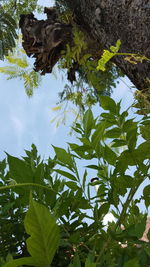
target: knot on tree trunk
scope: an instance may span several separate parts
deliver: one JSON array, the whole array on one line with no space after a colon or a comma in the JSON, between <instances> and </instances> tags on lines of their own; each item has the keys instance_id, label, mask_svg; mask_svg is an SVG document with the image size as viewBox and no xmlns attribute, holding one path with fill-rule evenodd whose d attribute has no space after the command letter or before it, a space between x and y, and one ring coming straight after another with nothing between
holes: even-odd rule
<instances>
[{"instance_id":1,"label":"knot on tree trunk","mask_svg":"<svg viewBox=\"0 0 150 267\"><path fill-rule=\"evenodd\" d=\"M21 15L20 18L19 25L21 29L23 37L23 47L29 57L31 56L35 58L34 69L35 71L40 72L41 75L45 75L47 73L51 73L54 66L61 57L61 51L64 50L67 43L71 42L72 38L72 27L70 24L66 24L60 21L55 8L45 8L43 12L47 14L47 20L38 20L34 17L33 13L25 15Z\"/></svg>"}]
</instances>

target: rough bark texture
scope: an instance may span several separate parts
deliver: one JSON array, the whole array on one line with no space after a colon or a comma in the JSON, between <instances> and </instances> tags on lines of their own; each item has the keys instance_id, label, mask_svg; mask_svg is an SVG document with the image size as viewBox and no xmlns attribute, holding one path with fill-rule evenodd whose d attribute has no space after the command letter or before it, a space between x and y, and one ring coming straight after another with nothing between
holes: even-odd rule
<instances>
[{"instance_id":1,"label":"rough bark texture","mask_svg":"<svg viewBox=\"0 0 150 267\"><path fill-rule=\"evenodd\" d=\"M108 49L112 45L114 45L119 38L121 41L121 48L120 52L140 54L150 58L150 0L75 0L64 0L72 11L74 15L74 19L78 26L87 33L91 42L91 49L93 52L93 56L101 55L100 54L104 48ZM42 29L39 31L38 38L34 38L31 28L37 24L37 21L30 22L30 28L27 34L27 27L25 24L25 19L21 25L24 42L24 47L28 55L33 54L36 58L36 62L35 67L37 71L41 70L43 75L47 72L51 72L53 66L61 56L60 52L64 47L66 43L71 41L72 37L71 30L71 26L62 24L56 25L57 19L51 20L49 18L46 23L50 26L44 26L44 30L47 34L42 37ZM145 61L135 65L125 61L123 56L116 56L113 60L122 71L126 74L136 87L136 88L141 90L146 89L149 85L148 79L150 79L150 63ZM57 27L59 28L56 40L54 37L54 32ZM44 58L42 53L47 55ZM46 27L51 30L46 31ZM50 59L51 63L48 63Z\"/></svg>"},{"instance_id":2,"label":"rough bark texture","mask_svg":"<svg viewBox=\"0 0 150 267\"><path fill-rule=\"evenodd\" d=\"M100 48L109 48L110 46L115 44L118 39L122 40L121 41L121 48L120 52L132 53L136 53L150 58L150 1L148 0L90 0L81 0L75 1L77 5L73 5L72 0L66 0L68 5L74 12L76 17L76 21L80 24L99 45ZM137 89L144 89L150 86L148 81L146 80L150 79L150 63L146 62L140 63L136 65L129 63L121 56L116 56L113 60L129 78L133 83Z\"/></svg>"},{"instance_id":3,"label":"rough bark texture","mask_svg":"<svg viewBox=\"0 0 150 267\"><path fill-rule=\"evenodd\" d=\"M32 13L28 15L21 15L19 25L21 29L23 36L23 46L28 56L32 55L35 59L34 67L35 71L39 71L41 75L45 75L47 73L51 73L54 66L57 62L61 56L61 51L65 49L66 44L72 40L72 29L71 25L64 24L58 20L58 17L55 9L51 8L45 8L44 12L48 15L46 20L37 20Z\"/></svg>"}]
</instances>

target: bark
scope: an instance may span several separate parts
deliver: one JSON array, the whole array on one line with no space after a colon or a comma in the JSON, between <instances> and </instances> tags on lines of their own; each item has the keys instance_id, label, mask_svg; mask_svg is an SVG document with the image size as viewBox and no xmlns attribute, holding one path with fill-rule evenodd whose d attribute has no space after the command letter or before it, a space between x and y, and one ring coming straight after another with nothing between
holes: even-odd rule
<instances>
[{"instance_id":1,"label":"bark","mask_svg":"<svg viewBox=\"0 0 150 267\"><path fill-rule=\"evenodd\" d=\"M64 0L64 1L72 11L74 15L74 20L81 30L85 31L88 35L89 45L88 49L92 52L93 57L97 57L101 54L103 49L109 49L110 46L115 44L119 38L121 41L121 47L120 52L129 53L133 53L145 56L150 59L150 0L78 0L74 1L70 0ZM35 39L35 42L30 30L30 39L28 33L24 38L24 47L28 54L32 54L36 57L42 58L42 51L47 51L46 62L51 59L51 55L55 56L51 63L49 68L45 67L43 74L51 71L53 66L61 56L61 51L65 46L67 42L71 43L72 41L71 26L62 24L60 23L58 32L60 33L59 38L57 38L57 45L53 45L51 52L49 48L50 38L54 39L53 35L49 36L49 42L46 43L46 48L43 49L44 40L42 42L41 51L35 51L37 52L29 51L31 47L39 47ZM123 56L117 56L113 58L114 63L121 69L123 73L127 75L138 90L143 90L149 87L150 71L150 63L144 61L135 65L125 61ZM25 36L25 32L22 27L23 36ZM29 46L29 39L33 41ZM48 34L47 37L43 40L48 39ZM39 69L37 67L36 70L40 70L40 66ZM43 57L42 61L44 61ZM41 35L42 37L42 30Z\"/></svg>"},{"instance_id":2,"label":"bark","mask_svg":"<svg viewBox=\"0 0 150 267\"><path fill-rule=\"evenodd\" d=\"M66 44L72 40L72 26L59 21L57 14L55 9L51 8L45 8L44 12L48 15L46 20L37 20L32 13L27 15L21 15L20 18L19 25L21 29L23 37L23 46L28 56L35 57L35 61L34 66L35 71L39 71L41 75L45 75L47 73L51 73L54 66L57 62L61 56L62 50L65 50Z\"/></svg>"},{"instance_id":3,"label":"bark","mask_svg":"<svg viewBox=\"0 0 150 267\"><path fill-rule=\"evenodd\" d=\"M79 22L80 26L85 29L85 30L98 45L99 43L99 49L106 48L108 49L110 46L115 44L118 39L122 40L121 41L121 48L120 52L140 54L150 58L150 1L148 0L89 0L79 0L75 2L77 3L74 7L72 4L72 0L65 0L70 8L74 11L76 17L76 21ZM150 86L148 79L150 79L150 63L147 62L139 63L136 65L129 63L121 56L116 56L113 60L123 72L126 74L136 87L136 88L141 90L145 89Z\"/></svg>"}]
</instances>

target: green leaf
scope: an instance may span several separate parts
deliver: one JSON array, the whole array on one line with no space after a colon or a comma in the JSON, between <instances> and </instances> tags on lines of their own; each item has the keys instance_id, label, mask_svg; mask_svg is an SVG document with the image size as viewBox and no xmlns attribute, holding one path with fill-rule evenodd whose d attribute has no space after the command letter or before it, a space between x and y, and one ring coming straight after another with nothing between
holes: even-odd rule
<instances>
[{"instance_id":1,"label":"green leaf","mask_svg":"<svg viewBox=\"0 0 150 267\"><path fill-rule=\"evenodd\" d=\"M117 53L119 50L121 45L121 41L118 39L116 43L116 46L111 46L110 49L113 53Z\"/></svg>"},{"instance_id":2,"label":"green leaf","mask_svg":"<svg viewBox=\"0 0 150 267\"><path fill-rule=\"evenodd\" d=\"M26 244L27 242L27 248L30 254L36 263L35 267L36 266L42 267L41 266L47 267L50 266L57 248L58 248L60 236L59 233L59 227L58 227L54 218L46 207L38 203L31 199L30 202L30 206L25 218L24 225L25 223L25 229L27 233L27 234L32 235L27 239Z\"/></svg>"},{"instance_id":3,"label":"green leaf","mask_svg":"<svg viewBox=\"0 0 150 267\"><path fill-rule=\"evenodd\" d=\"M11 156L7 154L8 161L10 173L12 178L18 183L34 182L33 179L33 173L31 168L26 163L26 162L15 157Z\"/></svg>"},{"instance_id":4,"label":"green leaf","mask_svg":"<svg viewBox=\"0 0 150 267\"><path fill-rule=\"evenodd\" d=\"M137 140L137 127L136 127L132 129L127 132L126 139L128 143L128 147L131 151L132 150L135 148Z\"/></svg>"},{"instance_id":5,"label":"green leaf","mask_svg":"<svg viewBox=\"0 0 150 267\"><path fill-rule=\"evenodd\" d=\"M81 137L83 138L79 138L79 139L83 144L84 145L90 148L91 148L91 144L89 140L85 137Z\"/></svg>"},{"instance_id":6,"label":"green leaf","mask_svg":"<svg viewBox=\"0 0 150 267\"><path fill-rule=\"evenodd\" d=\"M141 238L142 237L145 230L146 220L147 222L147 217L146 216L141 220L142 221L136 224L135 225L135 234L137 238Z\"/></svg>"},{"instance_id":7,"label":"green leaf","mask_svg":"<svg viewBox=\"0 0 150 267\"><path fill-rule=\"evenodd\" d=\"M123 130L124 132L128 132L134 130L137 126L137 122L133 122L133 119L129 119L131 120L127 120L123 125Z\"/></svg>"},{"instance_id":8,"label":"green leaf","mask_svg":"<svg viewBox=\"0 0 150 267\"><path fill-rule=\"evenodd\" d=\"M109 52L111 51L105 50L104 49L103 54L99 61L98 60L98 65L96 69L98 70L105 71L106 69L106 64L109 60L110 62L110 59L116 54Z\"/></svg>"},{"instance_id":9,"label":"green leaf","mask_svg":"<svg viewBox=\"0 0 150 267\"><path fill-rule=\"evenodd\" d=\"M110 206L111 205L107 203L103 203L105 204L102 204L98 210L98 213L99 219L103 216L107 214L109 210Z\"/></svg>"},{"instance_id":10,"label":"green leaf","mask_svg":"<svg viewBox=\"0 0 150 267\"><path fill-rule=\"evenodd\" d=\"M101 140L103 139L104 129L105 129L104 125L106 124L103 123L101 123L97 125L96 128L96 129L91 138L92 144L94 148L96 148L100 141Z\"/></svg>"},{"instance_id":11,"label":"green leaf","mask_svg":"<svg viewBox=\"0 0 150 267\"><path fill-rule=\"evenodd\" d=\"M105 134L105 138L119 138L121 134L121 132L120 128L115 127L115 128L112 129L107 131Z\"/></svg>"},{"instance_id":12,"label":"green leaf","mask_svg":"<svg viewBox=\"0 0 150 267\"><path fill-rule=\"evenodd\" d=\"M88 165L85 167L97 170L103 170L103 168L99 166L95 165Z\"/></svg>"},{"instance_id":13,"label":"green leaf","mask_svg":"<svg viewBox=\"0 0 150 267\"><path fill-rule=\"evenodd\" d=\"M133 237L137 237L139 239L142 237L145 230L145 227L147 218L148 217L144 216L141 221L136 223L136 222L128 227L126 230L129 236L131 236L133 239ZM130 212L132 215L131 209ZM136 211L132 211L134 212ZM132 213L134 214L136 213Z\"/></svg>"},{"instance_id":14,"label":"green leaf","mask_svg":"<svg viewBox=\"0 0 150 267\"><path fill-rule=\"evenodd\" d=\"M116 114L116 105L115 101L111 98L107 96L100 96L100 100L101 106L104 110L109 110L111 112Z\"/></svg>"},{"instance_id":15,"label":"green leaf","mask_svg":"<svg viewBox=\"0 0 150 267\"><path fill-rule=\"evenodd\" d=\"M114 165L116 164L117 156L113 150L106 145L105 144L104 153L104 158L109 164Z\"/></svg>"},{"instance_id":16,"label":"green leaf","mask_svg":"<svg viewBox=\"0 0 150 267\"><path fill-rule=\"evenodd\" d=\"M72 234L71 235L69 238L69 241L74 244L78 244L80 239L80 232L77 231Z\"/></svg>"},{"instance_id":17,"label":"green leaf","mask_svg":"<svg viewBox=\"0 0 150 267\"><path fill-rule=\"evenodd\" d=\"M55 171L63 176L75 181L77 181L77 178L73 175L65 171L64 171L57 169L53 169L53 171Z\"/></svg>"},{"instance_id":18,"label":"green leaf","mask_svg":"<svg viewBox=\"0 0 150 267\"><path fill-rule=\"evenodd\" d=\"M137 156L139 161L143 161L145 159L150 159L150 141L147 141L143 143L138 146L137 151Z\"/></svg>"},{"instance_id":19,"label":"green leaf","mask_svg":"<svg viewBox=\"0 0 150 267\"><path fill-rule=\"evenodd\" d=\"M54 149L57 157L59 161L66 165L67 166L68 166L72 169L74 169L74 164L70 154L65 151L66 150L58 147L53 146Z\"/></svg>"},{"instance_id":20,"label":"green leaf","mask_svg":"<svg viewBox=\"0 0 150 267\"><path fill-rule=\"evenodd\" d=\"M79 201L78 207L81 209L89 209L93 207L89 204L88 200L82 197Z\"/></svg>"},{"instance_id":21,"label":"green leaf","mask_svg":"<svg viewBox=\"0 0 150 267\"><path fill-rule=\"evenodd\" d=\"M110 125L109 123L107 128L115 124L117 124L117 121L114 115L115 114L109 113L104 113L106 112L102 113L101 112L101 117L105 119L106 119L106 121L110 123Z\"/></svg>"},{"instance_id":22,"label":"green leaf","mask_svg":"<svg viewBox=\"0 0 150 267\"><path fill-rule=\"evenodd\" d=\"M119 114L119 121L121 126L125 123L125 119L128 115L128 111L127 110L123 112L121 113L123 114ZM118 114L120 112L120 108L119 107Z\"/></svg>"},{"instance_id":23,"label":"green leaf","mask_svg":"<svg viewBox=\"0 0 150 267\"><path fill-rule=\"evenodd\" d=\"M19 267L23 265L31 266L35 266L36 262L35 261L32 257L24 257L22 258L16 259L8 262L4 265L2 266L5 267Z\"/></svg>"},{"instance_id":24,"label":"green leaf","mask_svg":"<svg viewBox=\"0 0 150 267\"><path fill-rule=\"evenodd\" d=\"M140 127L140 132L142 136L145 140L150 140L150 125L145 125Z\"/></svg>"},{"instance_id":25,"label":"green leaf","mask_svg":"<svg viewBox=\"0 0 150 267\"><path fill-rule=\"evenodd\" d=\"M145 197L149 197L150 195L150 185L147 185L143 190L143 194Z\"/></svg>"},{"instance_id":26,"label":"green leaf","mask_svg":"<svg viewBox=\"0 0 150 267\"><path fill-rule=\"evenodd\" d=\"M72 181L68 182L65 182L66 187L67 186L74 191L78 190L79 188L75 182L70 182Z\"/></svg>"},{"instance_id":27,"label":"green leaf","mask_svg":"<svg viewBox=\"0 0 150 267\"><path fill-rule=\"evenodd\" d=\"M117 159L116 170L120 172L124 172L127 168L129 166L134 166L143 161L143 155L138 153L140 152L138 150L128 151L130 150L126 150L121 153L121 154Z\"/></svg>"},{"instance_id":28,"label":"green leaf","mask_svg":"<svg viewBox=\"0 0 150 267\"><path fill-rule=\"evenodd\" d=\"M92 128L93 128L94 122L93 114L91 110L92 109L88 109L85 113L83 119L83 124L84 130L86 135L89 136Z\"/></svg>"},{"instance_id":29,"label":"green leaf","mask_svg":"<svg viewBox=\"0 0 150 267\"><path fill-rule=\"evenodd\" d=\"M96 263L92 262L92 261L89 256L86 260L85 265L85 267L96 267Z\"/></svg>"},{"instance_id":30,"label":"green leaf","mask_svg":"<svg viewBox=\"0 0 150 267\"><path fill-rule=\"evenodd\" d=\"M145 248L145 250L148 256L150 257L150 245L147 245L149 246Z\"/></svg>"},{"instance_id":31,"label":"green leaf","mask_svg":"<svg viewBox=\"0 0 150 267\"><path fill-rule=\"evenodd\" d=\"M140 123L144 125L149 125L150 127L150 118L149 120L145 120L142 122Z\"/></svg>"},{"instance_id":32,"label":"green leaf","mask_svg":"<svg viewBox=\"0 0 150 267\"><path fill-rule=\"evenodd\" d=\"M125 267L132 267L130 266L135 267L140 267L139 262L137 258L133 258L135 259L132 259L127 262L122 266Z\"/></svg>"},{"instance_id":33,"label":"green leaf","mask_svg":"<svg viewBox=\"0 0 150 267\"><path fill-rule=\"evenodd\" d=\"M127 142L125 140L115 139L114 138L112 147L119 147L127 145Z\"/></svg>"},{"instance_id":34,"label":"green leaf","mask_svg":"<svg viewBox=\"0 0 150 267\"><path fill-rule=\"evenodd\" d=\"M83 180L82 183L83 189L85 189L85 185L87 176L87 170L86 169L83 176Z\"/></svg>"},{"instance_id":35,"label":"green leaf","mask_svg":"<svg viewBox=\"0 0 150 267\"><path fill-rule=\"evenodd\" d=\"M70 263L68 267L81 267L81 264L80 259L78 254L75 254L74 259L73 257L73 262L71 265Z\"/></svg>"},{"instance_id":36,"label":"green leaf","mask_svg":"<svg viewBox=\"0 0 150 267\"><path fill-rule=\"evenodd\" d=\"M122 175L116 178L118 179L116 180L118 184L119 187L121 184L122 187L129 188L133 187L134 183L134 180L131 176L127 175ZM117 184L116 185L117 187Z\"/></svg>"}]
</instances>

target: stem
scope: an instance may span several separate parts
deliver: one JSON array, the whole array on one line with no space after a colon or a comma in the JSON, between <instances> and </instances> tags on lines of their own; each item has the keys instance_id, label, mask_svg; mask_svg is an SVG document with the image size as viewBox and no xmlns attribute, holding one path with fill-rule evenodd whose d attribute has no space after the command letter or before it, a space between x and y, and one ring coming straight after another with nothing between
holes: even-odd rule
<instances>
[{"instance_id":1,"label":"stem","mask_svg":"<svg viewBox=\"0 0 150 267\"><path fill-rule=\"evenodd\" d=\"M131 201L131 194L133 197L136 191L133 191L132 193L132 189L131 189L128 196L126 201L123 206L123 208L117 223L116 222L116 227L114 228L117 228L122 222L125 216L127 210Z\"/></svg>"},{"instance_id":2,"label":"stem","mask_svg":"<svg viewBox=\"0 0 150 267\"><path fill-rule=\"evenodd\" d=\"M141 185L141 180L140 182L136 187L132 188L131 188L126 201L123 206L123 208L119 218L116 224L115 229L117 229L117 227L121 225L122 221L123 222L126 215L127 210L130 204L130 203L132 200L140 185ZM143 183L143 180L142 181Z\"/></svg>"},{"instance_id":3,"label":"stem","mask_svg":"<svg viewBox=\"0 0 150 267\"><path fill-rule=\"evenodd\" d=\"M147 61L150 62L150 59L144 56L132 53L115 53L115 55L119 55L128 56L129 55L130 56L141 57L142 59Z\"/></svg>"},{"instance_id":4,"label":"stem","mask_svg":"<svg viewBox=\"0 0 150 267\"><path fill-rule=\"evenodd\" d=\"M83 187L81 183L80 178L76 164L76 163L74 160L75 166L75 171L77 178L79 184L85 197L85 199L89 200Z\"/></svg>"}]
</instances>

